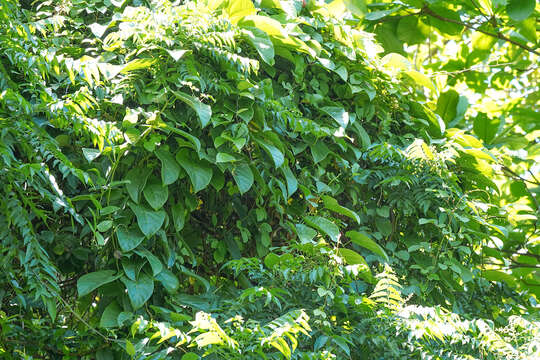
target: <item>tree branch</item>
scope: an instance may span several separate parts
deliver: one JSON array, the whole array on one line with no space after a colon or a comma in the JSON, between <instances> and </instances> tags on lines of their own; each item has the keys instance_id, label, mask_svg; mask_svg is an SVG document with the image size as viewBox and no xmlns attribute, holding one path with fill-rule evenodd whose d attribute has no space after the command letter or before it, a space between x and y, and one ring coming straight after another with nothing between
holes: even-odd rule
<instances>
[{"instance_id":1,"label":"tree branch","mask_svg":"<svg viewBox=\"0 0 540 360\"><path fill-rule=\"evenodd\" d=\"M425 14L446 22L448 22L460 25L475 31L477 31L487 35L513 44L523 49L540 56L540 52L528 46L524 45L505 36L499 32L495 33L492 33L476 27L468 23L467 23L453 19L447 18L438 14L434 12L426 5L418 14Z\"/></svg>"}]
</instances>

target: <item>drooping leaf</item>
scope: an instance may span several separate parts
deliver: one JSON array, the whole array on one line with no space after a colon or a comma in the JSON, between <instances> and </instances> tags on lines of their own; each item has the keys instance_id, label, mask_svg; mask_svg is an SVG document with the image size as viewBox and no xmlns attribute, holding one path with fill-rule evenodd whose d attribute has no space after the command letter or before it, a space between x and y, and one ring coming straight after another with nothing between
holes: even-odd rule
<instances>
[{"instance_id":1,"label":"drooping leaf","mask_svg":"<svg viewBox=\"0 0 540 360\"><path fill-rule=\"evenodd\" d=\"M347 208L340 205L337 201L337 200L327 195L323 195L322 197L324 204L326 208L335 212L346 216L354 220L359 224L360 224L360 218L357 213Z\"/></svg>"},{"instance_id":2,"label":"drooping leaf","mask_svg":"<svg viewBox=\"0 0 540 360\"><path fill-rule=\"evenodd\" d=\"M180 171L180 167L171 153L164 149L160 148L155 150L156 155L160 160L162 164L161 171L161 178L164 185L168 185L174 183L178 179Z\"/></svg>"},{"instance_id":3,"label":"drooping leaf","mask_svg":"<svg viewBox=\"0 0 540 360\"><path fill-rule=\"evenodd\" d=\"M263 31L257 28L253 27L247 27L243 30L249 41L257 51L264 62L270 65L274 65L274 48L273 44L267 34Z\"/></svg>"},{"instance_id":4,"label":"drooping leaf","mask_svg":"<svg viewBox=\"0 0 540 360\"><path fill-rule=\"evenodd\" d=\"M178 279L174 274L174 273L167 269L163 269L160 273L155 276L156 280L158 280L163 286L166 290L167 292L172 293L176 292L180 286L180 283Z\"/></svg>"},{"instance_id":5,"label":"drooping leaf","mask_svg":"<svg viewBox=\"0 0 540 360\"><path fill-rule=\"evenodd\" d=\"M182 101L190 107L195 111L198 117L203 128L207 126L209 122L212 115L212 111L210 106L203 103L198 99L185 93L178 91L170 90L178 99Z\"/></svg>"},{"instance_id":6,"label":"drooping leaf","mask_svg":"<svg viewBox=\"0 0 540 360\"><path fill-rule=\"evenodd\" d=\"M90 293L96 289L103 285L111 282L119 278L122 275L115 275L116 272L112 270L102 270L86 274L80 277L77 282L77 289L79 297L84 296Z\"/></svg>"},{"instance_id":7,"label":"drooping leaf","mask_svg":"<svg viewBox=\"0 0 540 360\"><path fill-rule=\"evenodd\" d=\"M206 188L210 182L212 178L212 168L209 163L205 160L201 160L196 158L196 154L192 151L188 149L184 148L179 151L176 155L176 159L178 163L182 166L187 173L190 179L193 186L193 191L197 192Z\"/></svg>"},{"instance_id":8,"label":"drooping leaf","mask_svg":"<svg viewBox=\"0 0 540 360\"><path fill-rule=\"evenodd\" d=\"M169 187L161 185L159 182L153 182L146 185L143 191L144 196L149 205L155 210L161 209L167 200L169 195L168 188Z\"/></svg>"},{"instance_id":9,"label":"drooping leaf","mask_svg":"<svg viewBox=\"0 0 540 360\"><path fill-rule=\"evenodd\" d=\"M512 19L516 21L520 21L524 20L530 16L533 12L535 8L536 4L536 0L508 0L506 8L506 12Z\"/></svg>"},{"instance_id":10,"label":"drooping leaf","mask_svg":"<svg viewBox=\"0 0 540 360\"><path fill-rule=\"evenodd\" d=\"M231 172L241 194L243 194L249 190L253 184L254 179L252 171L248 164L240 164L234 168Z\"/></svg>"},{"instance_id":11,"label":"drooping leaf","mask_svg":"<svg viewBox=\"0 0 540 360\"><path fill-rule=\"evenodd\" d=\"M389 258L384 249L367 235L363 233L355 231L350 231L345 234L356 244L367 249L380 256L386 261L389 261Z\"/></svg>"},{"instance_id":12,"label":"drooping leaf","mask_svg":"<svg viewBox=\"0 0 540 360\"><path fill-rule=\"evenodd\" d=\"M455 118L457 114L457 108L459 100L459 94L455 90L451 89L439 95L437 103L437 107L435 111L444 121L446 125Z\"/></svg>"},{"instance_id":13,"label":"drooping leaf","mask_svg":"<svg viewBox=\"0 0 540 360\"><path fill-rule=\"evenodd\" d=\"M334 223L326 219L319 216L304 216L304 220L306 224L316 229L329 236L332 241L337 242L340 234L339 229Z\"/></svg>"},{"instance_id":14,"label":"drooping leaf","mask_svg":"<svg viewBox=\"0 0 540 360\"><path fill-rule=\"evenodd\" d=\"M152 170L148 168L135 167L127 172L125 179L130 182L126 184L126 188L130 197L135 203L139 203L139 197L140 193L146 184L148 178Z\"/></svg>"},{"instance_id":15,"label":"drooping leaf","mask_svg":"<svg viewBox=\"0 0 540 360\"><path fill-rule=\"evenodd\" d=\"M127 228L124 226L119 226L116 233L119 245L122 250L126 252L130 251L136 248L144 239L144 235L138 229L132 228Z\"/></svg>"},{"instance_id":16,"label":"drooping leaf","mask_svg":"<svg viewBox=\"0 0 540 360\"><path fill-rule=\"evenodd\" d=\"M354 265L362 264L368 266L368 265L363 256L362 256L353 250L345 248L341 248L337 250L339 254L345 260L347 264Z\"/></svg>"},{"instance_id":17,"label":"drooping leaf","mask_svg":"<svg viewBox=\"0 0 540 360\"><path fill-rule=\"evenodd\" d=\"M152 270L153 276L155 276L160 273L163 269L163 265L157 256L156 256L146 249L142 248L144 249L139 250L135 250L135 253L140 256L147 259L148 263L149 263Z\"/></svg>"},{"instance_id":18,"label":"drooping leaf","mask_svg":"<svg viewBox=\"0 0 540 360\"><path fill-rule=\"evenodd\" d=\"M109 328L116 327L118 326L118 322L117 320L118 316L122 311L122 310L116 301L113 301L106 307L102 315L100 322L100 327Z\"/></svg>"},{"instance_id":19,"label":"drooping leaf","mask_svg":"<svg viewBox=\"0 0 540 360\"><path fill-rule=\"evenodd\" d=\"M474 119L473 126L473 130L476 135L485 142L489 144L495 137L499 129L500 119L496 117L491 119L487 114L483 113L479 113Z\"/></svg>"},{"instance_id":20,"label":"drooping leaf","mask_svg":"<svg viewBox=\"0 0 540 360\"><path fill-rule=\"evenodd\" d=\"M122 277L121 280L126 287L129 299L134 310L141 308L148 300L152 296L154 289L154 282L152 278L145 274L141 273L136 281L131 280L126 277Z\"/></svg>"},{"instance_id":21,"label":"drooping leaf","mask_svg":"<svg viewBox=\"0 0 540 360\"><path fill-rule=\"evenodd\" d=\"M165 211L161 210L157 211L153 211L143 206L138 205L131 203L128 204L136 216L138 225L144 235L148 237L156 233L161 227L165 219L166 215Z\"/></svg>"}]
</instances>

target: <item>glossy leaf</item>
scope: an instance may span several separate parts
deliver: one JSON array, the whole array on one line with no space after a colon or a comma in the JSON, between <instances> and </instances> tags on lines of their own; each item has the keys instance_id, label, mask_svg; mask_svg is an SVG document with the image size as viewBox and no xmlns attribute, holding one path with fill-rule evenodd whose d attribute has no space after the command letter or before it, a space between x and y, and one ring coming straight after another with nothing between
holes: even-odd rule
<instances>
[{"instance_id":1,"label":"glossy leaf","mask_svg":"<svg viewBox=\"0 0 540 360\"><path fill-rule=\"evenodd\" d=\"M101 286L111 282L119 278L122 275L116 275L115 276L116 272L112 270L99 270L101 271L92 272L84 275L80 277L77 281L77 291L79 297L87 295Z\"/></svg>"}]
</instances>

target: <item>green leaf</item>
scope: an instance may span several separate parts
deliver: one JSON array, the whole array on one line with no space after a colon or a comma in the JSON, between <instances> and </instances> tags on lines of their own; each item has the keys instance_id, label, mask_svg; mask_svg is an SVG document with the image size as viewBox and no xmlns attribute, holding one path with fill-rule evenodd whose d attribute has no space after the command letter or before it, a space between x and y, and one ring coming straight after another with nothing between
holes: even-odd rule
<instances>
[{"instance_id":1,"label":"green leaf","mask_svg":"<svg viewBox=\"0 0 540 360\"><path fill-rule=\"evenodd\" d=\"M451 89L441 94L437 102L437 106L435 112L436 114L440 115L443 120L447 124L455 118L457 114L457 108L459 100L459 94L455 90Z\"/></svg>"},{"instance_id":2,"label":"green leaf","mask_svg":"<svg viewBox=\"0 0 540 360\"><path fill-rule=\"evenodd\" d=\"M282 166L284 162L284 156L282 152L275 146L272 144L261 139L255 139L255 140L271 157L273 161L276 168L278 168Z\"/></svg>"},{"instance_id":3,"label":"green leaf","mask_svg":"<svg viewBox=\"0 0 540 360\"><path fill-rule=\"evenodd\" d=\"M288 197L291 197L297 190L298 186L298 182L296 178L288 166L283 166L281 169L285 177L287 185L288 193Z\"/></svg>"},{"instance_id":4,"label":"green leaf","mask_svg":"<svg viewBox=\"0 0 540 360\"><path fill-rule=\"evenodd\" d=\"M164 185L168 185L174 183L178 179L180 171L180 167L170 152L164 149L160 148L155 150L155 154L160 160L162 164L161 173L161 178Z\"/></svg>"},{"instance_id":5,"label":"green leaf","mask_svg":"<svg viewBox=\"0 0 540 360\"><path fill-rule=\"evenodd\" d=\"M98 231L102 232L106 232L107 231L112 227L113 223L114 222L110 220L106 220L101 222L96 226L96 227Z\"/></svg>"},{"instance_id":6,"label":"green leaf","mask_svg":"<svg viewBox=\"0 0 540 360\"><path fill-rule=\"evenodd\" d=\"M248 41L252 44L257 51L259 55L263 60L265 62L270 65L274 65L274 47L268 35L263 31L257 28L253 27L246 27L243 32L247 37Z\"/></svg>"},{"instance_id":7,"label":"green leaf","mask_svg":"<svg viewBox=\"0 0 540 360\"><path fill-rule=\"evenodd\" d=\"M147 259L151 267L154 276L155 276L160 273L163 269L163 265L159 259L156 256L146 249L141 249L143 250L136 250L135 253L140 256Z\"/></svg>"},{"instance_id":8,"label":"green leaf","mask_svg":"<svg viewBox=\"0 0 540 360\"><path fill-rule=\"evenodd\" d=\"M264 263L267 268L271 270L273 269L274 265L275 265L280 262L280 257L274 253L269 253L264 259Z\"/></svg>"},{"instance_id":9,"label":"green leaf","mask_svg":"<svg viewBox=\"0 0 540 360\"><path fill-rule=\"evenodd\" d=\"M334 223L324 218L317 216L304 216L304 220L306 224L316 229L329 236L332 241L337 242L340 234L339 229Z\"/></svg>"},{"instance_id":10,"label":"green leaf","mask_svg":"<svg viewBox=\"0 0 540 360\"><path fill-rule=\"evenodd\" d=\"M177 277L171 271L167 269L163 269L160 273L155 276L156 280L159 280L168 293L173 293L177 291L180 285L180 283Z\"/></svg>"},{"instance_id":11,"label":"green leaf","mask_svg":"<svg viewBox=\"0 0 540 360\"><path fill-rule=\"evenodd\" d=\"M134 356L136 352L134 347L132 343L128 340L126 338L126 351L128 355L133 356Z\"/></svg>"},{"instance_id":12,"label":"green leaf","mask_svg":"<svg viewBox=\"0 0 540 360\"><path fill-rule=\"evenodd\" d=\"M126 277L122 277L121 280L126 287L129 299L134 310L141 308L148 300L152 296L154 289L154 283L151 277L145 274L140 274L140 275L136 282L131 280Z\"/></svg>"},{"instance_id":13,"label":"green leaf","mask_svg":"<svg viewBox=\"0 0 540 360\"><path fill-rule=\"evenodd\" d=\"M346 216L354 220L359 224L360 224L360 218L357 213L347 208L340 205L339 204L336 199L326 195L323 195L322 197L324 204L326 208L335 212Z\"/></svg>"},{"instance_id":14,"label":"green leaf","mask_svg":"<svg viewBox=\"0 0 540 360\"><path fill-rule=\"evenodd\" d=\"M115 275L116 272L112 270L100 270L100 271L89 273L84 275L79 278L77 282L77 286L78 296L81 297L86 295L103 285L111 282L119 278L122 275Z\"/></svg>"},{"instance_id":15,"label":"green leaf","mask_svg":"<svg viewBox=\"0 0 540 360\"><path fill-rule=\"evenodd\" d=\"M148 178L151 172L151 168L142 168L136 166L135 168L128 171L124 179L130 182L126 184L126 188L130 197L135 203L139 203L139 195L142 190L146 184Z\"/></svg>"},{"instance_id":16,"label":"green leaf","mask_svg":"<svg viewBox=\"0 0 540 360\"><path fill-rule=\"evenodd\" d=\"M144 197L150 206L155 210L161 209L169 197L169 191L168 187L156 182L152 182L152 183L146 186L143 191Z\"/></svg>"},{"instance_id":17,"label":"green leaf","mask_svg":"<svg viewBox=\"0 0 540 360\"><path fill-rule=\"evenodd\" d=\"M129 206L135 214L137 218L137 222L139 227L145 236L149 237L157 232L162 226L166 216L166 214L164 210L154 211L150 210L145 207L141 206L131 203L129 203Z\"/></svg>"},{"instance_id":18,"label":"green leaf","mask_svg":"<svg viewBox=\"0 0 540 360\"><path fill-rule=\"evenodd\" d=\"M153 182L145 187L143 191L144 196L148 203L154 210L158 210L162 208L168 198L168 187L164 186L159 183Z\"/></svg>"},{"instance_id":19,"label":"green leaf","mask_svg":"<svg viewBox=\"0 0 540 360\"><path fill-rule=\"evenodd\" d=\"M363 233L355 231L350 231L346 233L346 236L350 238L352 242L360 246L365 248L382 257L385 261L389 261L389 258L384 249L367 235Z\"/></svg>"},{"instance_id":20,"label":"green leaf","mask_svg":"<svg viewBox=\"0 0 540 360\"><path fill-rule=\"evenodd\" d=\"M463 31L464 27L458 23L450 22L446 20L441 19L434 16L429 16L428 19L432 26L433 26L443 34L454 35L459 35ZM460 15L456 12L445 7L441 5L434 5L429 7L429 11L431 11L443 18L453 20L457 22L461 22ZM445 2L441 2L442 5Z\"/></svg>"},{"instance_id":21,"label":"green leaf","mask_svg":"<svg viewBox=\"0 0 540 360\"><path fill-rule=\"evenodd\" d=\"M359 254L353 250L344 248L339 248L338 251L339 255L344 259L347 264L352 265L362 264L368 266L368 265L363 256Z\"/></svg>"},{"instance_id":22,"label":"green leaf","mask_svg":"<svg viewBox=\"0 0 540 360\"><path fill-rule=\"evenodd\" d=\"M200 160L196 158L196 154L192 151L183 147L176 155L176 159L180 165L184 168L190 178L191 182L193 186L193 191L197 192L206 188L210 182L212 178L212 168L209 163L205 160Z\"/></svg>"},{"instance_id":23,"label":"green leaf","mask_svg":"<svg viewBox=\"0 0 540 360\"><path fill-rule=\"evenodd\" d=\"M198 355L192 352L188 353L187 353L182 356L181 360L198 360L201 358Z\"/></svg>"},{"instance_id":24,"label":"green leaf","mask_svg":"<svg viewBox=\"0 0 540 360\"><path fill-rule=\"evenodd\" d=\"M109 328L116 327L118 326L118 322L117 320L118 316L122 311L122 310L116 301L113 301L106 307L104 311L100 320L100 327L105 328Z\"/></svg>"},{"instance_id":25,"label":"green leaf","mask_svg":"<svg viewBox=\"0 0 540 360\"><path fill-rule=\"evenodd\" d=\"M317 235L317 231L303 224L296 224L295 227L296 227L296 231L297 233L301 243L307 243L311 242L313 238Z\"/></svg>"},{"instance_id":26,"label":"green leaf","mask_svg":"<svg viewBox=\"0 0 540 360\"><path fill-rule=\"evenodd\" d=\"M408 70L404 72L404 73L412 79L417 84L425 87L436 93L436 89L432 81L424 74L418 71L414 70Z\"/></svg>"},{"instance_id":27,"label":"green leaf","mask_svg":"<svg viewBox=\"0 0 540 360\"><path fill-rule=\"evenodd\" d=\"M177 204L172 207L171 206L171 211L174 224L175 228L175 230L179 232L183 229L185 222L186 217L187 215L187 211L184 206L182 202L178 202Z\"/></svg>"},{"instance_id":28,"label":"green leaf","mask_svg":"<svg viewBox=\"0 0 540 360\"><path fill-rule=\"evenodd\" d=\"M502 282L502 281L506 282L509 286L514 287L517 285L516 281L516 277L503 271L499 270L484 270L486 271L482 271L481 276L488 280Z\"/></svg>"},{"instance_id":29,"label":"green leaf","mask_svg":"<svg viewBox=\"0 0 540 360\"><path fill-rule=\"evenodd\" d=\"M509 17L516 21L520 21L524 20L530 16L534 11L536 4L536 0L508 0L506 8L506 11Z\"/></svg>"},{"instance_id":30,"label":"green leaf","mask_svg":"<svg viewBox=\"0 0 540 360\"><path fill-rule=\"evenodd\" d=\"M246 164L240 164L234 168L231 172L241 194L245 193L252 187L254 180L253 174L251 168Z\"/></svg>"},{"instance_id":31,"label":"green leaf","mask_svg":"<svg viewBox=\"0 0 540 360\"><path fill-rule=\"evenodd\" d=\"M125 74L131 71L144 69L148 68L152 65L158 60L156 59L151 59L145 58L147 59L136 59L131 61L125 65L124 66L120 72L120 73Z\"/></svg>"},{"instance_id":32,"label":"green leaf","mask_svg":"<svg viewBox=\"0 0 540 360\"><path fill-rule=\"evenodd\" d=\"M320 110L324 112L333 118L341 127L346 128L349 123L350 119L349 113L344 109L340 107L333 107L329 106L327 107L322 107Z\"/></svg>"},{"instance_id":33,"label":"green leaf","mask_svg":"<svg viewBox=\"0 0 540 360\"><path fill-rule=\"evenodd\" d=\"M500 123L500 118L489 118L487 114L483 113L479 113L474 119L473 126L473 130L475 134L487 144L491 143L498 131Z\"/></svg>"},{"instance_id":34,"label":"green leaf","mask_svg":"<svg viewBox=\"0 0 540 360\"><path fill-rule=\"evenodd\" d=\"M90 163L101 155L101 151L97 149L86 148L82 148L83 155L88 162Z\"/></svg>"},{"instance_id":35,"label":"green leaf","mask_svg":"<svg viewBox=\"0 0 540 360\"><path fill-rule=\"evenodd\" d=\"M216 156L216 163L222 163L233 162L237 161L236 157L227 153L219 152Z\"/></svg>"},{"instance_id":36,"label":"green leaf","mask_svg":"<svg viewBox=\"0 0 540 360\"><path fill-rule=\"evenodd\" d=\"M328 155L330 151L326 145L321 141L317 141L316 143L310 146L311 152L315 163L319 163L319 162L324 160Z\"/></svg>"},{"instance_id":37,"label":"green leaf","mask_svg":"<svg viewBox=\"0 0 540 360\"><path fill-rule=\"evenodd\" d=\"M407 16L400 19L398 24L396 33L399 40L403 41L411 45L421 43L425 41L427 34L424 33L419 22L419 16Z\"/></svg>"},{"instance_id":38,"label":"green leaf","mask_svg":"<svg viewBox=\"0 0 540 360\"><path fill-rule=\"evenodd\" d=\"M225 13L229 16L231 23L236 24L245 17L256 13L256 9L251 0L232 0L228 2L228 6L224 9Z\"/></svg>"},{"instance_id":39,"label":"green leaf","mask_svg":"<svg viewBox=\"0 0 540 360\"><path fill-rule=\"evenodd\" d=\"M178 99L182 101L194 110L198 116L202 127L204 128L209 123L212 113L211 107L208 105L203 103L198 99L194 97L179 91L170 90Z\"/></svg>"},{"instance_id":40,"label":"green leaf","mask_svg":"<svg viewBox=\"0 0 540 360\"><path fill-rule=\"evenodd\" d=\"M136 248L144 239L144 235L138 229L132 228L127 229L123 226L119 226L116 233L119 245L123 252L127 252L132 250Z\"/></svg>"}]
</instances>

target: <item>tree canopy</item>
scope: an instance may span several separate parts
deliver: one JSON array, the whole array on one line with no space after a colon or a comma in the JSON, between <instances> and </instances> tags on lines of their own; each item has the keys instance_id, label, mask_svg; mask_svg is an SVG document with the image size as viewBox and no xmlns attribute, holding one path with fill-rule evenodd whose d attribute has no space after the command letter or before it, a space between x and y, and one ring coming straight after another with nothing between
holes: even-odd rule
<instances>
[{"instance_id":1,"label":"tree canopy","mask_svg":"<svg viewBox=\"0 0 540 360\"><path fill-rule=\"evenodd\" d=\"M28 1L0 0L0 356L9 359L466 359L537 359L540 355L540 167L539 6L534 0L411 0L374 2L370 0L182 0L95 0Z\"/></svg>"}]
</instances>

